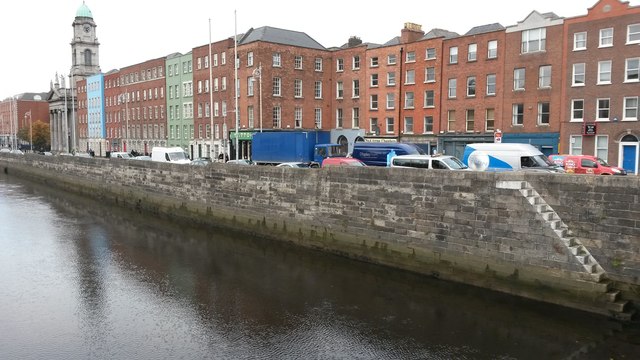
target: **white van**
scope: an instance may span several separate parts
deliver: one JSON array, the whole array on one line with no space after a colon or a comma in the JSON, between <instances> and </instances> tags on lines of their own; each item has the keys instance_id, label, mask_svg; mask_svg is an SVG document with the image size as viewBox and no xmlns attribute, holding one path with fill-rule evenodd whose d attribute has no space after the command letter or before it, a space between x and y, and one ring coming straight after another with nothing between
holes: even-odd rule
<instances>
[{"instance_id":1,"label":"white van","mask_svg":"<svg viewBox=\"0 0 640 360\"><path fill-rule=\"evenodd\" d=\"M131 157L129 153L125 152L111 152L110 154L110 158L116 158L127 159L131 159Z\"/></svg>"},{"instance_id":2,"label":"white van","mask_svg":"<svg viewBox=\"0 0 640 360\"><path fill-rule=\"evenodd\" d=\"M558 166L548 159L542 152L532 145L528 144L512 143L474 143L472 144L467 144L464 151L462 162L472 170L481 171L512 171L523 170L553 172L565 172L562 168Z\"/></svg>"},{"instance_id":3,"label":"white van","mask_svg":"<svg viewBox=\"0 0 640 360\"><path fill-rule=\"evenodd\" d=\"M188 164L191 162L186 152L182 148L178 147L154 147L152 150L151 159L152 161L161 162L168 162L180 164Z\"/></svg>"},{"instance_id":4,"label":"white van","mask_svg":"<svg viewBox=\"0 0 640 360\"><path fill-rule=\"evenodd\" d=\"M412 168L431 169L462 170L466 170L468 169L467 165L463 164L460 160L453 156L445 155L399 155L391 158L390 163L390 167L399 167Z\"/></svg>"}]
</instances>

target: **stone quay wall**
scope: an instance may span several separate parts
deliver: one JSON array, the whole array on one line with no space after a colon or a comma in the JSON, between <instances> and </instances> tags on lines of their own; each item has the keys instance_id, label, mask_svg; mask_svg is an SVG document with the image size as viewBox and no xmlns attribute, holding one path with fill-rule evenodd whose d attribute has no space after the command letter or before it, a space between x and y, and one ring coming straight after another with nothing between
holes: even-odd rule
<instances>
[{"instance_id":1,"label":"stone quay wall","mask_svg":"<svg viewBox=\"0 0 640 360\"><path fill-rule=\"evenodd\" d=\"M605 313L602 281L594 280L560 240L552 228L519 191L498 186L499 182L525 182L531 185L553 209L605 270L607 279L623 291L624 298L639 304L640 296L640 176L589 176L562 174L462 172L392 168L346 168L301 169L215 164L205 167L116 159L0 154L0 168L9 175L28 178L59 188L138 210L143 214L175 220L196 226L209 225L237 230L382 265L598 313Z\"/></svg>"}]
</instances>

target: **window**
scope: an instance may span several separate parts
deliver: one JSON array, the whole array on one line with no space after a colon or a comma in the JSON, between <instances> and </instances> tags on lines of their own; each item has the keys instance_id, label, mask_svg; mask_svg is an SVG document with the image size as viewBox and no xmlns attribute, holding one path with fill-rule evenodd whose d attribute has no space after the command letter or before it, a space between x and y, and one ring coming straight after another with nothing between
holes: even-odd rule
<instances>
[{"instance_id":1,"label":"window","mask_svg":"<svg viewBox=\"0 0 640 360\"><path fill-rule=\"evenodd\" d=\"M253 52L248 52L247 55L247 66L253 66L254 61L254 57Z\"/></svg>"},{"instance_id":2,"label":"window","mask_svg":"<svg viewBox=\"0 0 640 360\"><path fill-rule=\"evenodd\" d=\"M587 46L587 33L585 32L574 33L574 41L573 50L575 51L582 50L586 50Z\"/></svg>"},{"instance_id":3,"label":"window","mask_svg":"<svg viewBox=\"0 0 640 360\"><path fill-rule=\"evenodd\" d=\"M512 125L517 125L515 126L523 125L524 119L524 104L519 103L521 104L513 104L512 111Z\"/></svg>"},{"instance_id":4,"label":"window","mask_svg":"<svg viewBox=\"0 0 640 360\"><path fill-rule=\"evenodd\" d=\"M355 70L360 69L360 57L356 55L357 56L353 56L352 61L352 69Z\"/></svg>"},{"instance_id":5,"label":"window","mask_svg":"<svg viewBox=\"0 0 640 360\"><path fill-rule=\"evenodd\" d=\"M301 128L302 126L302 117L303 111L302 113L302 108L298 107L297 106L294 110L294 127L297 128Z\"/></svg>"},{"instance_id":6,"label":"window","mask_svg":"<svg viewBox=\"0 0 640 360\"><path fill-rule=\"evenodd\" d=\"M274 53L273 56L273 67L281 67L281 54L279 53Z\"/></svg>"},{"instance_id":7,"label":"window","mask_svg":"<svg viewBox=\"0 0 640 360\"><path fill-rule=\"evenodd\" d=\"M429 108L431 108L435 107L435 99L434 90L427 90L425 91L424 102L424 107Z\"/></svg>"},{"instance_id":8,"label":"window","mask_svg":"<svg viewBox=\"0 0 640 360\"><path fill-rule=\"evenodd\" d=\"M379 135L378 119L376 118L370 118L370 130L373 134L378 135Z\"/></svg>"},{"instance_id":9,"label":"window","mask_svg":"<svg viewBox=\"0 0 640 360\"><path fill-rule=\"evenodd\" d=\"M404 118L404 133L412 134L414 131L413 117L409 117L409 116Z\"/></svg>"},{"instance_id":10,"label":"window","mask_svg":"<svg viewBox=\"0 0 640 360\"><path fill-rule=\"evenodd\" d=\"M226 54L227 53L223 52L221 54L221 65L225 65L226 63Z\"/></svg>"},{"instance_id":11,"label":"window","mask_svg":"<svg viewBox=\"0 0 640 360\"><path fill-rule=\"evenodd\" d=\"M388 93L386 97L386 108L389 109L394 109L395 107L395 94L393 93Z\"/></svg>"},{"instance_id":12,"label":"window","mask_svg":"<svg viewBox=\"0 0 640 360\"><path fill-rule=\"evenodd\" d=\"M370 110L377 110L378 108L378 96L377 94L373 94L371 95L370 96Z\"/></svg>"},{"instance_id":13,"label":"window","mask_svg":"<svg viewBox=\"0 0 640 360\"><path fill-rule=\"evenodd\" d=\"M476 77L474 76L472 76L467 78L467 96L470 97L475 97L476 93Z\"/></svg>"},{"instance_id":14,"label":"window","mask_svg":"<svg viewBox=\"0 0 640 360\"><path fill-rule=\"evenodd\" d=\"M359 80L353 80L352 83L352 98L359 98L360 88L359 84Z\"/></svg>"},{"instance_id":15,"label":"window","mask_svg":"<svg viewBox=\"0 0 640 360\"><path fill-rule=\"evenodd\" d=\"M468 49L468 61L476 61L477 59L477 44L469 44Z\"/></svg>"},{"instance_id":16,"label":"window","mask_svg":"<svg viewBox=\"0 0 640 360\"><path fill-rule=\"evenodd\" d=\"M572 99L571 117L571 121L575 121L580 122L584 120L584 100L580 99L574 99L573 101Z\"/></svg>"},{"instance_id":17,"label":"window","mask_svg":"<svg viewBox=\"0 0 640 360\"><path fill-rule=\"evenodd\" d=\"M427 67L425 70L425 82L436 82L435 67Z\"/></svg>"},{"instance_id":18,"label":"window","mask_svg":"<svg viewBox=\"0 0 640 360\"><path fill-rule=\"evenodd\" d=\"M227 80L226 76L223 76L221 79L221 90L224 91L226 90L227 86Z\"/></svg>"},{"instance_id":19,"label":"window","mask_svg":"<svg viewBox=\"0 0 640 360\"><path fill-rule=\"evenodd\" d=\"M550 88L551 86L551 75L552 69L551 65L544 65L539 67L539 88Z\"/></svg>"},{"instance_id":20,"label":"window","mask_svg":"<svg viewBox=\"0 0 640 360\"><path fill-rule=\"evenodd\" d=\"M344 86L342 81L338 81L336 84L336 98L338 99L342 99L344 96Z\"/></svg>"},{"instance_id":21,"label":"window","mask_svg":"<svg viewBox=\"0 0 640 360\"><path fill-rule=\"evenodd\" d=\"M431 60L436 59L436 49L434 48L430 48L426 49L426 56L425 54L426 60Z\"/></svg>"},{"instance_id":22,"label":"window","mask_svg":"<svg viewBox=\"0 0 640 360\"><path fill-rule=\"evenodd\" d=\"M456 98L456 91L457 83L457 79L449 79L448 84L448 98Z\"/></svg>"},{"instance_id":23,"label":"window","mask_svg":"<svg viewBox=\"0 0 640 360\"><path fill-rule=\"evenodd\" d=\"M357 129L360 128L359 124L360 112L358 107L354 107L352 110L352 127L353 129Z\"/></svg>"},{"instance_id":24,"label":"window","mask_svg":"<svg viewBox=\"0 0 640 360\"><path fill-rule=\"evenodd\" d=\"M254 94L254 78L251 76L247 78L247 96L253 96Z\"/></svg>"},{"instance_id":25,"label":"window","mask_svg":"<svg viewBox=\"0 0 640 360\"><path fill-rule=\"evenodd\" d=\"M489 95L495 95L496 93L496 74L488 74L487 77L486 90L486 94Z\"/></svg>"},{"instance_id":26,"label":"window","mask_svg":"<svg viewBox=\"0 0 640 360\"><path fill-rule=\"evenodd\" d=\"M386 133L394 133L394 118L392 117L387 117L386 120Z\"/></svg>"},{"instance_id":27,"label":"window","mask_svg":"<svg viewBox=\"0 0 640 360\"><path fill-rule=\"evenodd\" d=\"M371 74L370 79L370 86L373 87L378 87L378 74Z\"/></svg>"},{"instance_id":28,"label":"window","mask_svg":"<svg viewBox=\"0 0 640 360\"><path fill-rule=\"evenodd\" d=\"M473 132L474 130L474 126L475 120L474 122L475 116L475 110L471 109L467 109L469 110L466 110L466 131L469 132Z\"/></svg>"},{"instance_id":29,"label":"window","mask_svg":"<svg viewBox=\"0 0 640 360\"><path fill-rule=\"evenodd\" d=\"M488 131L492 131L494 130L495 122L495 109L491 108L489 108L485 110L485 130Z\"/></svg>"},{"instance_id":30,"label":"window","mask_svg":"<svg viewBox=\"0 0 640 360\"><path fill-rule=\"evenodd\" d=\"M424 128L424 133L433 133L433 116L425 116L424 119L423 130Z\"/></svg>"},{"instance_id":31,"label":"window","mask_svg":"<svg viewBox=\"0 0 640 360\"><path fill-rule=\"evenodd\" d=\"M599 32L599 47L609 47L613 46L613 28L608 28L606 29L601 29Z\"/></svg>"},{"instance_id":32,"label":"window","mask_svg":"<svg viewBox=\"0 0 640 360\"><path fill-rule=\"evenodd\" d=\"M416 58L415 53L414 51L410 51L406 52L406 59L405 61L406 63L411 62L415 62Z\"/></svg>"},{"instance_id":33,"label":"window","mask_svg":"<svg viewBox=\"0 0 640 360\"><path fill-rule=\"evenodd\" d=\"M595 156L605 161L605 162L608 161L608 136L606 135L597 135L595 139Z\"/></svg>"},{"instance_id":34,"label":"window","mask_svg":"<svg viewBox=\"0 0 640 360\"><path fill-rule=\"evenodd\" d=\"M279 77L275 77L273 78L272 95L275 96L281 96L281 85L282 79Z\"/></svg>"},{"instance_id":35,"label":"window","mask_svg":"<svg viewBox=\"0 0 640 360\"><path fill-rule=\"evenodd\" d=\"M610 108L610 99L606 98L600 98L602 99L597 99L597 116L596 120L603 121L607 121L609 120Z\"/></svg>"},{"instance_id":36,"label":"window","mask_svg":"<svg viewBox=\"0 0 640 360\"><path fill-rule=\"evenodd\" d=\"M315 108L314 111L314 116L315 128L317 129L321 129L322 127L322 109L320 108Z\"/></svg>"},{"instance_id":37,"label":"window","mask_svg":"<svg viewBox=\"0 0 640 360\"><path fill-rule=\"evenodd\" d=\"M297 98L302 98L302 80L300 79L295 79L294 82L294 97Z\"/></svg>"},{"instance_id":38,"label":"window","mask_svg":"<svg viewBox=\"0 0 640 360\"><path fill-rule=\"evenodd\" d=\"M546 35L546 28L538 28L524 31L522 33L521 54L543 51L545 51Z\"/></svg>"},{"instance_id":39,"label":"window","mask_svg":"<svg viewBox=\"0 0 640 360\"><path fill-rule=\"evenodd\" d=\"M514 90L524 90L525 86L525 70L524 68L514 69Z\"/></svg>"},{"instance_id":40,"label":"window","mask_svg":"<svg viewBox=\"0 0 640 360\"><path fill-rule=\"evenodd\" d=\"M338 108L337 110L336 108L336 128L342 128L343 126L343 110L342 108Z\"/></svg>"},{"instance_id":41,"label":"window","mask_svg":"<svg viewBox=\"0 0 640 360\"><path fill-rule=\"evenodd\" d=\"M247 114L248 126L249 128L253 128L255 127L254 114L254 109L253 105L249 105L247 108Z\"/></svg>"},{"instance_id":42,"label":"window","mask_svg":"<svg viewBox=\"0 0 640 360\"><path fill-rule=\"evenodd\" d=\"M638 120L638 97L625 97L624 100L624 113L623 120Z\"/></svg>"},{"instance_id":43,"label":"window","mask_svg":"<svg viewBox=\"0 0 640 360\"><path fill-rule=\"evenodd\" d=\"M273 128L280 128L281 126L281 107L279 106L274 106L272 112L272 124Z\"/></svg>"},{"instance_id":44,"label":"window","mask_svg":"<svg viewBox=\"0 0 640 360\"><path fill-rule=\"evenodd\" d=\"M396 84L395 77L395 72L388 72L387 75L387 85L389 86L393 86Z\"/></svg>"},{"instance_id":45,"label":"window","mask_svg":"<svg viewBox=\"0 0 640 360\"><path fill-rule=\"evenodd\" d=\"M598 84L611 84L611 60L605 60L607 61L602 61L598 62Z\"/></svg>"},{"instance_id":46,"label":"window","mask_svg":"<svg viewBox=\"0 0 640 360\"><path fill-rule=\"evenodd\" d=\"M303 67L303 57L299 55L296 55L294 59L294 69L302 69Z\"/></svg>"},{"instance_id":47,"label":"window","mask_svg":"<svg viewBox=\"0 0 640 360\"><path fill-rule=\"evenodd\" d=\"M344 59L340 58L337 60L336 66L337 72L343 72L344 70Z\"/></svg>"},{"instance_id":48,"label":"window","mask_svg":"<svg viewBox=\"0 0 640 360\"><path fill-rule=\"evenodd\" d=\"M322 58L315 58L314 68L316 72L321 72L323 68L323 65Z\"/></svg>"},{"instance_id":49,"label":"window","mask_svg":"<svg viewBox=\"0 0 640 360\"><path fill-rule=\"evenodd\" d=\"M414 93L412 92L406 92L405 95L405 101L404 108L407 109L413 109L414 107Z\"/></svg>"},{"instance_id":50,"label":"window","mask_svg":"<svg viewBox=\"0 0 640 360\"><path fill-rule=\"evenodd\" d=\"M632 58L630 59L626 59L625 72L625 82L638 82L640 78L640 58Z\"/></svg>"},{"instance_id":51,"label":"window","mask_svg":"<svg viewBox=\"0 0 640 360\"><path fill-rule=\"evenodd\" d=\"M447 113L447 131L450 132L456 131L455 130L455 110L448 110Z\"/></svg>"},{"instance_id":52,"label":"window","mask_svg":"<svg viewBox=\"0 0 640 360\"><path fill-rule=\"evenodd\" d=\"M627 30L627 39L626 44L639 44L640 42L640 24L631 24L633 25L628 25Z\"/></svg>"},{"instance_id":53,"label":"window","mask_svg":"<svg viewBox=\"0 0 640 360\"><path fill-rule=\"evenodd\" d=\"M314 86L314 95L315 99L321 99L322 97L322 82L320 81L315 81Z\"/></svg>"},{"instance_id":54,"label":"window","mask_svg":"<svg viewBox=\"0 0 640 360\"><path fill-rule=\"evenodd\" d=\"M585 64L583 63L573 64L573 67L572 86L584 86L585 84Z\"/></svg>"},{"instance_id":55,"label":"window","mask_svg":"<svg viewBox=\"0 0 640 360\"><path fill-rule=\"evenodd\" d=\"M387 64L390 65L395 65L396 63L396 56L395 54L391 54L387 56Z\"/></svg>"},{"instance_id":56,"label":"window","mask_svg":"<svg viewBox=\"0 0 640 360\"><path fill-rule=\"evenodd\" d=\"M491 59L497 58L497 49L498 45L497 40L492 40L488 42L488 51L487 56L490 60Z\"/></svg>"},{"instance_id":57,"label":"window","mask_svg":"<svg viewBox=\"0 0 640 360\"><path fill-rule=\"evenodd\" d=\"M570 138L570 154L573 155L582 155L582 136L580 135L571 135Z\"/></svg>"},{"instance_id":58,"label":"window","mask_svg":"<svg viewBox=\"0 0 640 360\"><path fill-rule=\"evenodd\" d=\"M379 66L379 62L378 57L372 57L370 60L370 67L377 67Z\"/></svg>"},{"instance_id":59,"label":"window","mask_svg":"<svg viewBox=\"0 0 640 360\"><path fill-rule=\"evenodd\" d=\"M415 84L415 70L411 69L406 71L405 82L405 84Z\"/></svg>"},{"instance_id":60,"label":"window","mask_svg":"<svg viewBox=\"0 0 640 360\"><path fill-rule=\"evenodd\" d=\"M449 56L449 63L452 64L456 64L458 61L458 47L450 47Z\"/></svg>"},{"instance_id":61,"label":"window","mask_svg":"<svg viewBox=\"0 0 640 360\"><path fill-rule=\"evenodd\" d=\"M550 119L550 103L546 102L539 102L538 105L538 112L537 121L538 125L549 125Z\"/></svg>"}]
</instances>

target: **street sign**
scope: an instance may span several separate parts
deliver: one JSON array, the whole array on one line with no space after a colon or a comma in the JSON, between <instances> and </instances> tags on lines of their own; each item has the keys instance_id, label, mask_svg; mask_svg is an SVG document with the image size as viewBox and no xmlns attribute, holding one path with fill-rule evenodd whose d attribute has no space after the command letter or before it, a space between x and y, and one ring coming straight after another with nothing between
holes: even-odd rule
<instances>
[{"instance_id":1,"label":"street sign","mask_svg":"<svg viewBox=\"0 0 640 360\"><path fill-rule=\"evenodd\" d=\"M501 130L497 129L494 133L494 143L501 143L502 139L502 134Z\"/></svg>"}]
</instances>

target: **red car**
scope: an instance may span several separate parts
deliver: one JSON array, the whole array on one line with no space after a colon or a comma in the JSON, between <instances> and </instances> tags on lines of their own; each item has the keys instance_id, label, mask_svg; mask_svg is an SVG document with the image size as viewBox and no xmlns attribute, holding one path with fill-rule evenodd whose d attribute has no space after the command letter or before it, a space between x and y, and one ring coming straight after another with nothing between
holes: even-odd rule
<instances>
[{"instance_id":1,"label":"red car","mask_svg":"<svg viewBox=\"0 0 640 360\"><path fill-rule=\"evenodd\" d=\"M321 167L326 167L347 166L367 166L363 162L357 159L349 157L327 157L322 162Z\"/></svg>"},{"instance_id":2,"label":"red car","mask_svg":"<svg viewBox=\"0 0 640 360\"><path fill-rule=\"evenodd\" d=\"M550 155L549 159L556 164L563 167L567 173L603 175L627 175L626 169L609 165L607 162L600 158L589 155Z\"/></svg>"}]
</instances>

